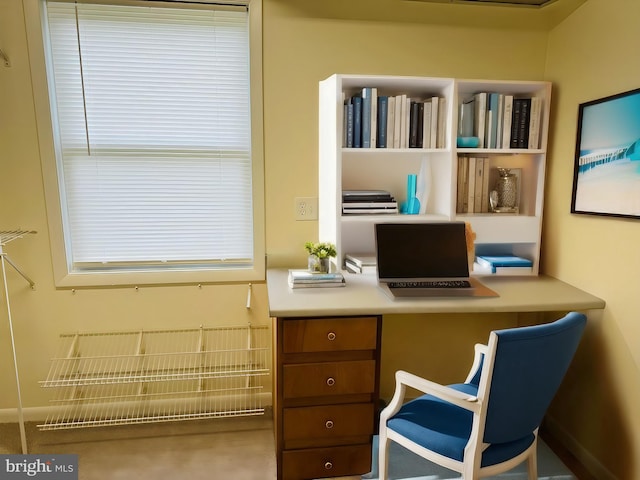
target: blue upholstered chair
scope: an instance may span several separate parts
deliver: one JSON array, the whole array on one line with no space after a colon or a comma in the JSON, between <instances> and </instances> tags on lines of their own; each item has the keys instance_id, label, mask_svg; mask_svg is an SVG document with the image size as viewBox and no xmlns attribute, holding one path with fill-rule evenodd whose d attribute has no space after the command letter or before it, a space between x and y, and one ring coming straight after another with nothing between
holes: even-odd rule
<instances>
[{"instance_id":1,"label":"blue upholstered chair","mask_svg":"<svg viewBox=\"0 0 640 480\"><path fill-rule=\"evenodd\" d=\"M488 345L476 345L474 363L465 383L443 386L403 371L396 372L396 390L390 403L381 413L379 439L379 466L380 480L387 480L389 442L392 440L430 461L462 474L462 478L469 480L500 474L513 468L524 461L528 461L528 479L537 479L537 459L536 455L538 428L573 358L586 323L586 316L573 312L560 319L548 324L508 329L491 332ZM407 385L426 394L404 404L405 392Z\"/></svg>"}]
</instances>

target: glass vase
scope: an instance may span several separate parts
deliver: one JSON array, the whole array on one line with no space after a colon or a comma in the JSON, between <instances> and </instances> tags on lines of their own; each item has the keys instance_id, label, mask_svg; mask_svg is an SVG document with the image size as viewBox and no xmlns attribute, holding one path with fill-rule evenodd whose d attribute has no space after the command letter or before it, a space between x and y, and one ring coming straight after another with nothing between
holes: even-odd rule
<instances>
[{"instance_id":1,"label":"glass vase","mask_svg":"<svg viewBox=\"0 0 640 480\"><path fill-rule=\"evenodd\" d=\"M517 186L517 176L511 172L509 168L498 168L499 176L494 187L491 197L491 200L493 211L500 212L514 213L518 211L518 206L517 201L518 197Z\"/></svg>"},{"instance_id":2,"label":"glass vase","mask_svg":"<svg viewBox=\"0 0 640 480\"><path fill-rule=\"evenodd\" d=\"M308 260L308 271L315 273L328 273L330 270L330 258L319 258L315 255L309 255Z\"/></svg>"}]
</instances>

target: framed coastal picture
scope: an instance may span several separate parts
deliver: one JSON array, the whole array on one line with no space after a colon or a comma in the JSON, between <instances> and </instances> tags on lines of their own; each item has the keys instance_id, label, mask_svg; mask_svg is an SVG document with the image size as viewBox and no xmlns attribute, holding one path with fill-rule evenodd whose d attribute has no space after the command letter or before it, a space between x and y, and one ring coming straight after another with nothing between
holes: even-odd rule
<instances>
[{"instance_id":1,"label":"framed coastal picture","mask_svg":"<svg viewBox=\"0 0 640 480\"><path fill-rule=\"evenodd\" d=\"M640 218L640 88L584 103L579 105L571 211L572 213L636 218Z\"/></svg>"}]
</instances>

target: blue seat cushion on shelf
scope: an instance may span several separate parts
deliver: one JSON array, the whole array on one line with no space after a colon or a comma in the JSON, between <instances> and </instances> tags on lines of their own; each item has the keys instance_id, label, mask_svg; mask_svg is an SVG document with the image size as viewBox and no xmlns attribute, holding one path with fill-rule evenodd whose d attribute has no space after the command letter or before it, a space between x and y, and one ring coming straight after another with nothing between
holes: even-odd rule
<instances>
[{"instance_id":1,"label":"blue seat cushion on shelf","mask_svg":"<svg viewBox=\"0 0 640 480\"><path fill-rule=\"evenodd\" d=\"M458 461L463 461L464 455L464 449L468 442L472 426L473 414L469 411L446 402L431 395L424 395L404 404L398 413L388 420L387 425L390 429L404 436L419 445L440 454ZM532 434L524 438L503 444L493 444L483 452L482 467L500 463L514 457L528 448L534 440L534 435ZM470 384L455 384L448 387L473 395L477 394L477 386Z\"/></svg>"}]
</instances>

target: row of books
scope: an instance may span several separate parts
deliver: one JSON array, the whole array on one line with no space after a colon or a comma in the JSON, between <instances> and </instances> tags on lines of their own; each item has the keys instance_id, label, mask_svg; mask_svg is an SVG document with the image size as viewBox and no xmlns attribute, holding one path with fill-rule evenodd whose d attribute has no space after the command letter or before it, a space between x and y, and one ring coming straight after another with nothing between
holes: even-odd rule
<instances>
[{"instance_id":1,"label":"row of books","mask_svg":"<svg viewBox=\"0 0 640 480\"><path fill-rule=\"evenodd\" d=\"M404 94L394 96L380 95L376 87L364 87L360 94L346 99L344 105L343 146L349 148L444 148L446 141L445 132L446 106L445 97L432 96L425 99L416 99Z\"/></svg>"},{"instance_id":2,"label":"row of books","mask_svg":"<svg viewBox=\"0 0 640 480\"><path fill-rule=\"evenodd\" d=\"M384 190L346 190L342 192L342 214L397 214L399 211L397 202L389 192Z\"/></svg>"},{"instance_id":3,"label":"row of books","mask_svg":"<svg viewBox=\"0 0 640 480\"><path fill-rule=\"evenodd\" d=\"M458 160L457 194L456 203L456 209L457 213L485 213L490 211L489 197L490 191L490 173L489 158L460 156Z\"/></svg>"},{"instance_id":4,"label":"row of books","mask_svg":"<svg viewBox=\"0 0 640 480\"><path fill-rule=\"evenodd\" d=\"M478 92L461 104L459 114L458 135L462 137L477 137L479 141L479 148L518 149L539 149L541 130L543 105L541 97L517 97L513 95L490 92Z\"/></svg>"},{"instance_id":5,"label":"row of books","mask_svg":"<svg viewBox=\"0 0 640 480\"><path fill-rule=\"evenodd\" d=\"M345 280L343 274L340 272L319 273L301 269L289 269L288 281L289 287L293 289L304 288L316 288L337 287L341 287L345 286Z\"/></svg>"}]
</instances>

